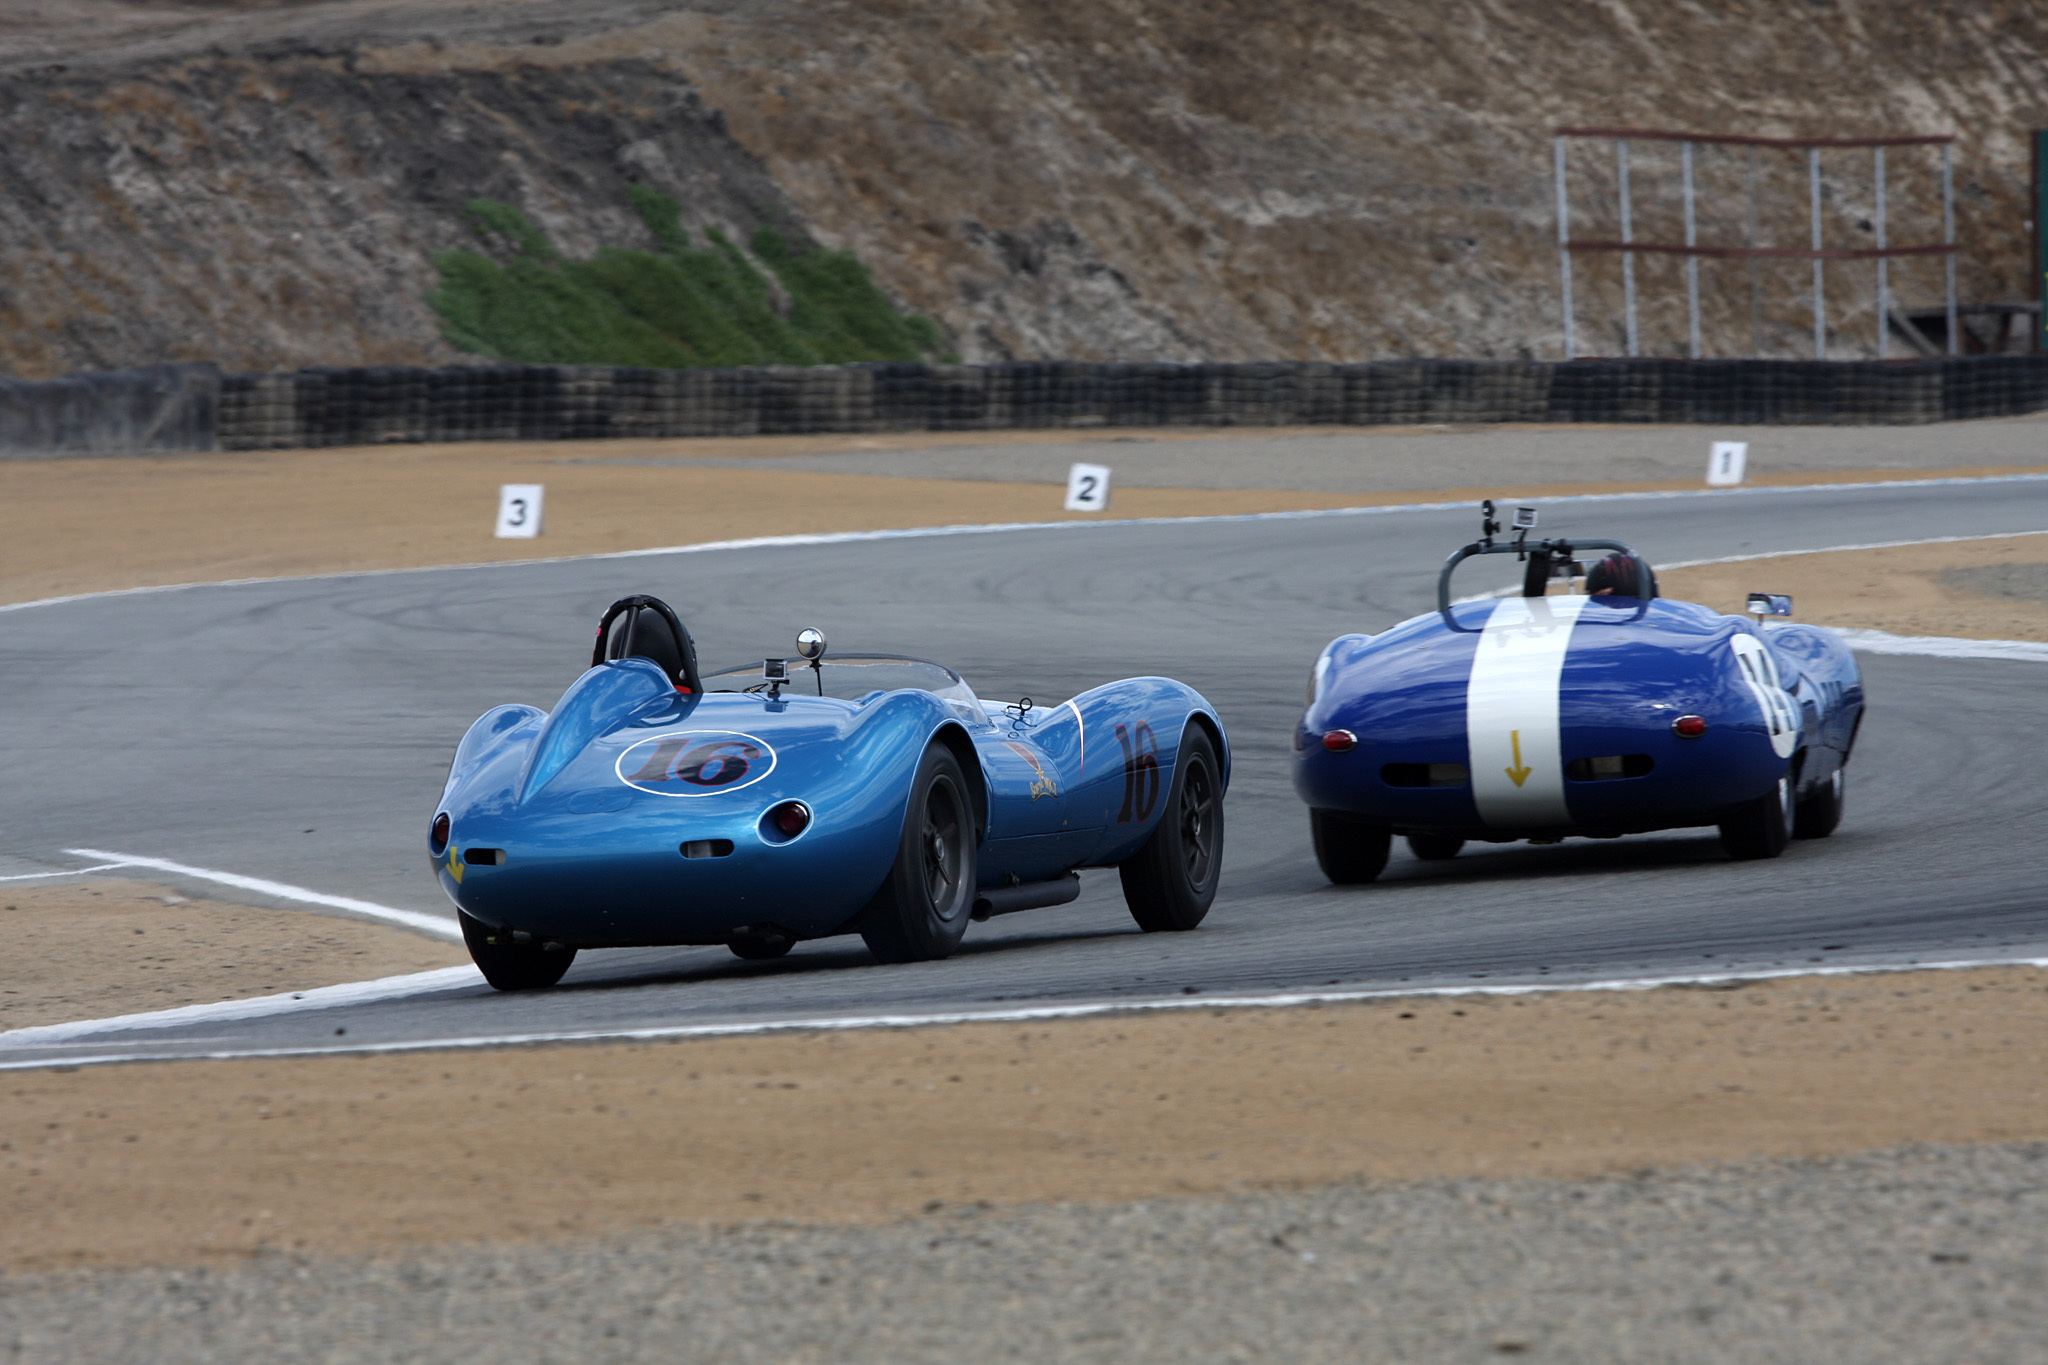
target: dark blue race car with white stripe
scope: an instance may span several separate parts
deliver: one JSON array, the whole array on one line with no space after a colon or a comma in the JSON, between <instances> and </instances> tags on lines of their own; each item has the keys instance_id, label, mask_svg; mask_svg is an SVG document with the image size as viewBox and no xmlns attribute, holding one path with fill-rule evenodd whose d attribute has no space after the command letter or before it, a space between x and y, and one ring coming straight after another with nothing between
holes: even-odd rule
<instances>
[{"instance_id":1,"label":"dark blue race car with white stripe","mask_svg":"<svg viewBox=\"0 0 2048 1365\"><path fill-rule=\"evenodd\" d=\"M1513 540L1501 540L1488 502L1481 540L1454 552L1440 575L1437 610L1373 635L1340 636L1318 658L1294 742L1295 788L1309 806L1315 851L1325 875L1339 884L1371 881L1384 869L1395 834L1421 859L1451 859L1467 841L1552 843L1566 837L1601 837L1714 824L1735 858L1774 858L1796 837L1826 837L1844 811L1844 774L1865 705L1859 670L1850 649L1828 630L1773 620L1790 612L1790 599L1753 594L1754 620L1659 597L1651 567L1619 541L1528 540L1535 514L1522 508ZM1518 595L1454 603L1451 574L1467 558L1512 554L1524 568ZM1574 557L1590 549L1610 552L1589 570Z\"/></svg>"},{"instance_id":2,"label":"dark blue race car with white stripe","mask_svg":"<svg viewBox=\"0 0 2048 1365\"><path fill-rule=\"evenodd\" d=\"M1163 677L1130 678L1093 688L1055 707L982 702L953 669L928 661L878 654L827 654L821 633L802 632L798 657L700 675L690 634L665 602L639 595L616 602L601 620L591 663L550 712L516 704L487 711L460 742L430 830L428 851L479 969L500 990L554 985L582 947L724 944L743 959L779 958L798 941L857 932L884 962L944 958L958 945L970 919L1064 903L1078 896L1077 868L1117 866L1131 914L1144 930L1192 929L1207 913L1219 881L1229 749L1215 711L1195 690Z\"/></svg>"}]
</instances>

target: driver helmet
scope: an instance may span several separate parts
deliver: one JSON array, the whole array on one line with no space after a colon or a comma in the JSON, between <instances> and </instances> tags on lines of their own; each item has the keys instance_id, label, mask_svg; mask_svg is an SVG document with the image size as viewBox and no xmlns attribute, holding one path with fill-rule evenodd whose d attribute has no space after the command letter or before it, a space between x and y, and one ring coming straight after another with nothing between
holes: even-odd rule
<instances>
[{"instance_id":1,"label":"driver helmet","mask_svg":"<svg viewBox=\"0 0 2048 1365\"><path fill-rule=\"evenodd\" d=\"M1609 595L1631 597L1652 597L1656 595L1655 579L1648 566L1635 556L1618 552L1606 556L1587 571L1584 582L1584 590L1587 595Z\"/></svg>"}]
</instances>

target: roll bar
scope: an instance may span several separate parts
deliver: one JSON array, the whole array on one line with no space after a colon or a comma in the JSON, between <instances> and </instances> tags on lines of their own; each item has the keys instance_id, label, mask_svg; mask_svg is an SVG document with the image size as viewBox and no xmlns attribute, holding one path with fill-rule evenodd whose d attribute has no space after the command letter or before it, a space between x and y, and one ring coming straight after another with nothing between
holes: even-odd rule
<instances>
[{"instance_id":1,"label":"roll bar","mask_svg":"<svg viewBox=\"0 0 2048 1365\"><path fill-rule=\"evenodd\" d=\"M670 605L657 597L637 594L616 600L604 613L598 626L590 666L594 668L605 661L609 630L619 616L630 613L636 619L629 621L626 647L632 646L638 616L643 612L652 612L670 626L680 656L677 667L671 678L678 688L694 694L702 691L693 638Z\"/></svg>"},{"instance_id":2,"label":"roll bar","mask_svg":"<svg viewBox=\"0 0 2048 1365\"><path fill-rule=\"evenodd\" d=\"M1501 529L1494 517L1495 506L1490 499L1482 504L1482 538L1451 553L1440 573L1438 585L1438 611L1449 628L1464 631L1451 612L1450 580L1456 567L1471 557L1511 553L1531 567L1524 580L1524 596L1540 595L1540 589L1555 573L1555 565L1564 564L1568 575L1580 571L1574 556L1580 550L1603 550L1623 553L1642 563L1635 551L1623 542L1605 539L1546 539L1531 544L1526 540L1537 519L1533 508L1518 508L1515 520L1516 535L1512 542L1497 543L1493 537Z\"/></svg>"}]
</instances>

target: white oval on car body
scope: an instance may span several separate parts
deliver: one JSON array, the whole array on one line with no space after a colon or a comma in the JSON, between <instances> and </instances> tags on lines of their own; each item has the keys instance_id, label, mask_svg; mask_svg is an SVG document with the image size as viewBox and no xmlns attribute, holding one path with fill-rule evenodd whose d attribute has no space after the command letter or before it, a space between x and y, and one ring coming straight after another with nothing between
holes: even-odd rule
<instances>
[{"instance_id":1,"label":"white oval on car body","mask_svg":"<svg viewBox=\"0 0 2048 1365\"><path fill-rule=\"evenodd\" d=\"M717 795L747 787L767 776L777 764L776 750L765 740L744 732L721 730L686 730L647 737L626 748L615 761L615 771L621 782L636 789L658 795L683 798Z\"/></svg>"}]
</instances>

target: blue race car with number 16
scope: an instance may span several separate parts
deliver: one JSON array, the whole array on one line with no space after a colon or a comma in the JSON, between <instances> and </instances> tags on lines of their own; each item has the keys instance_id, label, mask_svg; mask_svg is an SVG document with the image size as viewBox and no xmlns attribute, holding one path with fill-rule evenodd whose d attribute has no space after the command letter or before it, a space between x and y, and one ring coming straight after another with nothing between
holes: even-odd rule
<instances>
[{"instance_id":1,"label":"blue race car with number 16","mask_svg":"<svg viewBox=\"0 0 2048 1365\"><path fill-rule=\"evenodd\" d=\"M1191 930L1207 913L1219 881L1230 750L1216 713L1196 691L1163 677L1131 678L1094 688L1054 707L982 702L950 667L881 653L827 655L823 635L808 629L798 639L799 656L700 676L691 635L665 602L641 595L616 602L601 618L591 664L550 711L503 705L477 719L459 745L429 833L429 854L480 970L500 990L553 986L584 947L724 944L743 959L779 958L798 941L856 932L885 963L946 957L971 921L1075 900L1078 868L1117 866L1130 912L1144 930Z\"/></svg>"}]
</instances>

